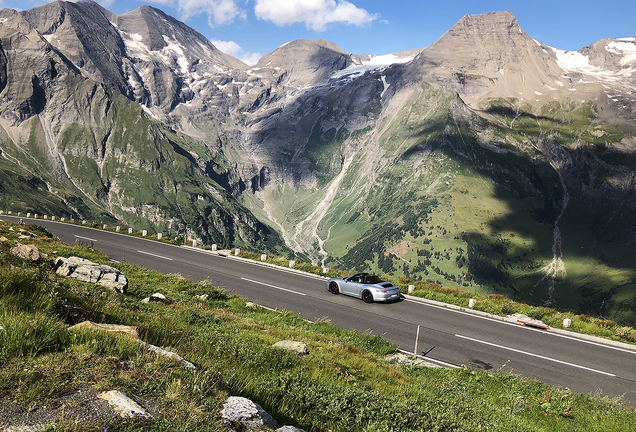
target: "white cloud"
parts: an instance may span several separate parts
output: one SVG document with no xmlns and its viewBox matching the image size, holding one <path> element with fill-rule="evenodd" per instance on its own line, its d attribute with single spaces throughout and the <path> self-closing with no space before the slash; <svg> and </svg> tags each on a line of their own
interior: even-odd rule
<svg viewBox="0 0 636 432">
<path fill-rule="evenodd" d="M 245 63 L 249 65 L 255 65 L 262 56 L 260 53 L 247 52 L 242 49 L 240 45 L 233 41 L 229 41 L 211 40 L 210 42 L 221 51 L 225 53 L 233 56 L 240 59 Z"/>
<path fill-rule="evenodd" d="M 237 5 L 237 0 L 147 0 L 152 3 L 175 7 L 179 14 L 179 19 L 184 21 L 191 17 L 203 14 L 208 14 L 208 24 L 213 27 L 233 22 L 236 17 L 245 17 L 245 11 Z"/>
<path fill-rule="evenodd" d="M 256 0 L 255 13 L 259 19 L 270 21 L 279 26 L 290 25 L 296 23 L 303 23 L 309 28 L 318 31 L 324 31 L 329 23 L 344 23 L 359 26 L 369 23 L 378 18 L 378 14 L 371 14 L 364 9 L 360 8 L 345 0 Z"/>
<path fill-rule="evenodd" d="M 116 0 L 102 0 L 98 3 L 103 7 L 107 9 L 108 9 L 112 6 L 115 1 Z"/>
</svg>

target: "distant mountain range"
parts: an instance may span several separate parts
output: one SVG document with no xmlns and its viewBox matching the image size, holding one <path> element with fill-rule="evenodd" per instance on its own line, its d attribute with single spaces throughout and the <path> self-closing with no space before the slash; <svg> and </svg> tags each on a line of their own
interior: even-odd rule
<svg viewBox="0 0 636 432">
<path fill-rule="evenodd" d="M 185 232 L 206 242 L 283 253 L 332 266 L 431 280 L 447 286 L 508 295 L 537 305 L 552 305 L 636 325 L 636 73 L 636 39 L 605 39 L 572 53 L 549 47 L 526 34 L 509 11 L 464 17 L 429 47 L 385 56 L 350 54 L 325 40 L 295 40 L 264 56 L 253 68 L 218 50 L 205 37 L 159 10 L 146 6 L 118 16 L 91 1 L 69 2 L 60 1 L 21 12 L 0 10 L 0 207 L 105 221 L 118 221 L 175 235 Z"/>
</svg>

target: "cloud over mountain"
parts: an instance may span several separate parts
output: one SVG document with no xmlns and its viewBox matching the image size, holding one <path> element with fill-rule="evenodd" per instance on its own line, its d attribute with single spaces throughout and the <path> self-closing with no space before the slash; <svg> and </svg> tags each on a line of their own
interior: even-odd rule
<svg viewBox="0 0 636 432">
<path fill-rule="evenodd" d="M 245 11 L 239 7 L 236 0 L 149 0 L 149 3 L 152 3 L 176 7 L 179 13 L 179 18 L 184 21 L 191 17 L 202 14 L 208 14 L 208 24 L 213 27 L 231 23 L 237 18 L 245 15 Z"/>
<path fill-rule="evenodd" d="M 256 16 L 260 19 L 271 21 L 279 26 L 290 25 L 296 23 L 304 23 L 308 28 L 318 31 L 324 31 L 329 23 L 344 23 L 359 26 L 367 24 L 377 19 L 378 15 L 370 13 L 364 9 L 360 8 L 345 0 L 313 0 L 309 1 L 303 0 L 256 0 L 255 10 Z"/>
</svg>

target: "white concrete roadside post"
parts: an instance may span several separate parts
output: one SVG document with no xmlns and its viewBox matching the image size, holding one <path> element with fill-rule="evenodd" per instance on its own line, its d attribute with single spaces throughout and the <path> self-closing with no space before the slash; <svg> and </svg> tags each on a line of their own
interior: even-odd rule
<svg viewBox="0 0 636 432">
<path fill-rule="evenodd" d="M 142 237 L 148 236 L 147 235 L 147 230 L 142 230 Z"/>
<path fill-rule="evenodd" d="M 34 219 L 37 219 L 38 218 L 38 214 L 34 214 Z"/>
<path fill-rule="evenodd" d="M 213 244 L 211 247 L 212 252 L 213 251 L 216 251 L 218 247 L 217 244 Z"/>
<path fill-rule="evenodd" d="M 266 261 L 267 259 L 267 254 L 261 254 L 260 260 L 262 261 Z"/>
<path fill-rule="evenodd" d="M 296 260 L 290 260 L 289 263 L 289 267 L 292 268 L 294 267 L 296 262 L 294 261 Z"/>
<path fill-rule="evenodd" d="M 323 274 L 324 274 L 328 273 L 330 269 L 327 267 L 323 267 L 322 270 Z"/>
<path fill-rule="evenodd" d="M 563 321 L 563 328 L 567 328 L 571 327 L 572 322 L 571 319 L 567 318 L 566 317 Z"/>
<path fill-rule="evenodd" d="M 120 226 L 116 226 L 116 232 L 120 232 L 121 228 Z"/>
<path fill-rule="evenodd" d="M 162 239 L 163 235 L 163 233 L 159 233 L 158 232 L 157 237 L 159 240 Z"/>
<path fill-rule="evenodd" d="M 82 225 L 85 225 L 86 224 L 86 220 L 83 220 L 82 223 Z"/>
<path fill-rule="evenodd" d="M 415 290 L 415 285 L 409 285 L 408 288 L 408 293 L 410 294 L 414 292 Z"/>
<path fill-rule="evenodd" d="M 107 229 L 107 224 L 103 224 L 103 229 Z"/>
<path fill-rule="evenodd" d="M 51 220 L 54 221 L 55 221 L 56 217 L 55 216 L 51 216 Z"/>
<path fill-rule="evenodd" d="M 131 228 L 128 229 L 128 234 L 132 234 L 133 233 L 133 229 Z"/>
<path fill-rule="evenodd" d="M 235 251 L 235 256 L 238 256 L 240 254 L 241 250 L 242 249 L 236 248 Z"/>
<path fill-rule="evenodd" d="M 44 214 L 43 219 L 47 220 L 48 219 L 48 215 L 45 215 Z"/>
<path fill-rule="evenodd" d="M 27 213 L 26 217 L 29 218 L 31 217 L 31 213 Z"/>
<path fill-rule="evenodd" d="M 418 325 L 417 329 L 415 342 L 414 353 L 415 360 L 417 360 L 417 356 L 418 344 L 420 329 L 420 325 Z"/>
<path fill-rule="evenodd" d="M 65 220 L 65 218 L 63 217 L 59 219 L 61 220 L 59 221 L 64 222 Z"/>
<path fill-rule="evenodd" d="M 194 239 L 192 241 L 192 246 L 195 247 L 197 246 L 197 241 L 198 240 Z"/>
<path fill-rule="evenodd" d="M 477 301 L 476 299 L 469 299 L 469 308 L 471 308 L 471 309 L 476 305 Z"/>
</svg>

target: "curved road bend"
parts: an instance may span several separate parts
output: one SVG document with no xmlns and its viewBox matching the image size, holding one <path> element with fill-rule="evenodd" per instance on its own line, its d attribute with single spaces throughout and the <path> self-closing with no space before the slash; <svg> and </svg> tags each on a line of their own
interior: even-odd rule
<svg viewBox="0 0 636 432">
<path fill-rule="evenodd" d="M 177 273 L 196 281 L 208 279 L 212 284 L 247 298 L 264 306 L 292 311 L 309 320 L 327 319 L 339 327 L 380 335 L 407 352 L 413 352 L 417 325 L 421 326 L 418 349 L 427 359 L 446 365 L 466 365 L 476 369 L 511 371 L 516 374 L 537 379 L 549 384 L 567 387 L 576 392 L 593 393 L 599 390 L 605 395 L 612 397 L 624 395 L 624 402 L 636 407 L 636 351 L 619 349 L 483 317 L 468 313 L 408 300 L 390 304 L 367 304 L 357 299 L 328 293 L 323 279 L 216 255 L 148 240 L 75 225 L 41 220 L 23 219 L 27 224 L 38 223 L 57 235 L 64 243 L 73 244 L 77 241 L 90 244 L 116 261 L 126 261 L 165 273 Z M 3 215 L 7 219 L 18 219 Z"/>
</svg>

